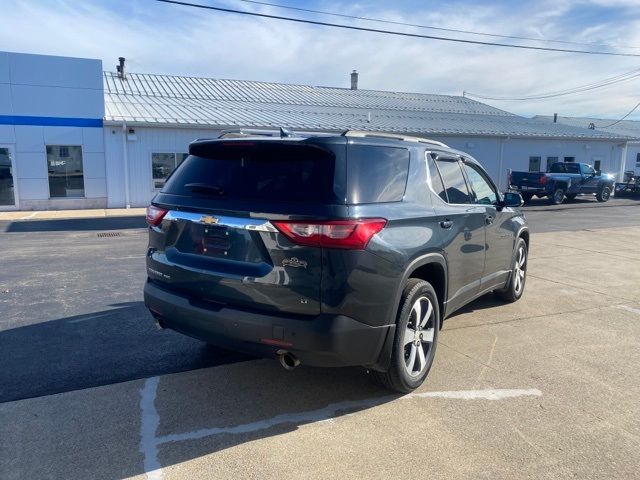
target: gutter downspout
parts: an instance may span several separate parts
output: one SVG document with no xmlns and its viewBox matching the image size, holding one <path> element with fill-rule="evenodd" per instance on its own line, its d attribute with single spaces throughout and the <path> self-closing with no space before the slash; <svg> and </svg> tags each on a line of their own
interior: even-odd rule
<svg viewBox="0 0 640 480">
<path fill-rule="evenodd" d="M 628 142 L 625 142 L 621 151 L 621 157 L 620 164 L 617 181 L 619 182 L 623 182 L 628 150 Z"/>
<path fill-rule="evenodd" d="M 498 186 L 498 190 L 501 191 L 503 190 L 502 184 L 503 182 L 503 161 L 504 145 L 505 141 L 509 140 L 509 137 L 502 137 L 504 138 L 500 138 L 499 157 L 499 165 Z M 508 188 L 508 185 L 505 187 Z"/>
<path fill-rule="evenodd" d="M 125 206 L 127 209 L 131 208 L 130 201 L 129 175 L 128 147 L 127 144 L 127 132 L 126 121 L 123 121 L 122 124 L 123 152 L 124 172 L 125 194 Z"/>
</svg>

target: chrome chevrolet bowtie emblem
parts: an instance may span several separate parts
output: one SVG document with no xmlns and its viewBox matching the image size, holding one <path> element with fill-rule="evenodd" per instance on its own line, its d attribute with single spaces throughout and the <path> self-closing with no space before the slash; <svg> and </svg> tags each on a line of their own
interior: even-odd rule
<svg viewBox="0 0 640 480">
<path fill-rule="evenodd" d="M 219 219 L 215 217 L 211 216 L 204 216 L 200 218 L 200 223 L 202 223 L 206 225 L 210 225 L 217 224 L 219 221 Z"/>
</svg>

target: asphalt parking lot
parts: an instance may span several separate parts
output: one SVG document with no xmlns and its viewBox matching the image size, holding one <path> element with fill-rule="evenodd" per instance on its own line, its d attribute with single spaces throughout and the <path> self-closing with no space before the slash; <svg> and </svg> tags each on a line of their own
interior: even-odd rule
<svg viewBox="0 0 640 480">
<path fill-rule="evenodd" d="M 168 331 L 157 331 L 140 301 L 146 236 L 140 218 L 0 222 L 0 240 L 4 248 L 0 281 L 0 478 L 385 478 L 636 478 L 640 465 L 640 273 L 640 209 L 636 203 L 614 199 L 603 206 L 587 199 L 556 208 L 533 204 L 524 208 L 534 231 L 526 295 L 517 304 L 503 305 L 489 296 L 474 302 L 446 322 L 433 371 L 423 387 L 409 396 L 391 395 L 371 384 L 362 369 L 298 369 L 287 373 L 271 361 L 254 359 L 215 349 Z"/>
</svg>

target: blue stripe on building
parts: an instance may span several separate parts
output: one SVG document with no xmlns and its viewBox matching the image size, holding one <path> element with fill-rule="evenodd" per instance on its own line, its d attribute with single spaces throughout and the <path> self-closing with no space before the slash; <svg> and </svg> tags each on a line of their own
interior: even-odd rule
<svg viewBox="0 0 640 480">
<path fill-rule="evenodd" d="M 49 117 L 29 116 L 0 115 L 0 125 L 13 125 L 36 126 L 59 126 L 82 127 L 102 128 L 103 124 L 103 119 L 79 118 Z"/>
</svg>

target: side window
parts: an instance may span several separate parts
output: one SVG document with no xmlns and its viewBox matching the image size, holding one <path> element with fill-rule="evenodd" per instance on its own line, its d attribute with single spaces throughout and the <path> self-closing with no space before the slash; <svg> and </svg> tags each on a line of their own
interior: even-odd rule
<svg viewBox="0 0 640 480">
<path fill-rule="evenodd" d="M 539 156 L 530 156 L 529 159 L 529 172 L 540 172 L 541 162 L 541 157 Z"/>
<path fill-rule="evenodd" d="M 567 173 L 576 174 L 580 174 L 580 165 L 578 164 L 573 163 L 573 164 L 570 163 L 566 165 Z"/>
<path fill-rule="evenodd" d="M 434 159 L 431 154 L 426 154 L 429 174 L 429 179 L 431 186 L 432 190 L 438 194 L 446 203 L 448 200 L 444 185 Z"/>
<path fill-rule="evenodd" d="M 476 165 L 470 164 L 465 162 L 464 166 L 472 188 L 476 196 L 476 203 L 487 205 L 492 205 L 497 203 L 497 195 L 493 187 L 484 174 Z"/>
<path fill-rule="evenodd" d="M 458 161 L 454 159 L 438 158 L 436 163 L 440 172 L 448 199 L 448 203 L 453 204 L 467 204 L 472 203 L 470 194 L 465 181 L 461 167 Z"/>
<path fill-rule="evenodd" d="M 584 165 L 583 168 L 583 174 L 586 175 L 595 175 L 595 170 L 589 165 Z"/>
</svg>

